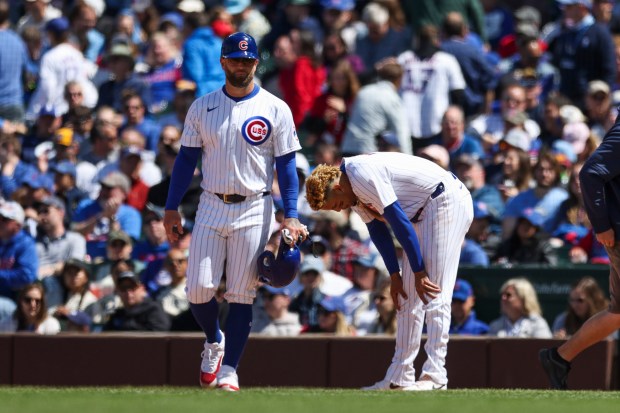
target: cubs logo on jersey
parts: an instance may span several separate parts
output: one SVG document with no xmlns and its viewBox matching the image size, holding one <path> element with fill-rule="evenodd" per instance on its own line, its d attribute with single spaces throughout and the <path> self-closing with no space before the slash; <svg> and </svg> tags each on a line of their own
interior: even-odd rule
<svg viewBox="0 0 620 413">
<path fill-rule="evenodd" d="M 263 143 L 270 137 L 272 129 L 271 123 L 265 118 L 261 116 L 253 116 L 245 121 L 242 127 L 242 135 L 245 140 L 251 145 L 255 146 L 259 145 Z"/>
</svg>

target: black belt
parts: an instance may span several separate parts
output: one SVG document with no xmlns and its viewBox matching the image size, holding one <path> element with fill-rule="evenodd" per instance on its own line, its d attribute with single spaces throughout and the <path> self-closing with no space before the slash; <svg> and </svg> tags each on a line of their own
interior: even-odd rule
<svg viewBox="0 0 620 413">
<path fill-rule="evenodd" d="M 225 194 L 215 193 L 216 196 L 221 199 L 224 203 L 228 204 L 232 204 L 239 203 L 244 201 L 249 197 L 247 196 L 236 194 Z M 271 191 L 266 191 L 259 194 L 263 196 L 265 196 L 270 195 Z"/>
<path fill-rule="evenodd" d="M 443 183 L 439 183 L 435 190 L 430 196 L 429 198 L 422 207 L 418 209 L 418 210 L 414 216 L 411 220 L 412 223 L 416 223 L 420 221 L 419 220 L 421 214 L 429 201 L 436 198 L 440 195 L 445 191 L 445 187 Z"/>
</svg>

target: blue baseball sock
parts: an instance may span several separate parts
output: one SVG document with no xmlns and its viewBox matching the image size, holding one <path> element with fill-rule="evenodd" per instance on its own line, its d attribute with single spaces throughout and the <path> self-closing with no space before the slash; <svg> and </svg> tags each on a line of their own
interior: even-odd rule
<svg viewBox="0 0 620 413">
<path fill-rule="evenodd" d="M 218 317 L 218 304 L 215 298 L 212 298 L 209 302 L 200 304 L 190 303 L 190 308 L 195 319 L 204 332 L 207 338 L 207 342 L 212 343 L 217 342 L 221 342 L 222 338 Z"/>
<path fill-rule="evenodd" d="M 251 327 L 252 317 L 252 304 L 247 304 L 231 303 L 229 306 L 229 311 L 226 322 L 226 346 L 224 358 L 222 364 L 232 367 L 236 369 L 238 365 L 245 346 L 247 342 Z"/>
</svg>

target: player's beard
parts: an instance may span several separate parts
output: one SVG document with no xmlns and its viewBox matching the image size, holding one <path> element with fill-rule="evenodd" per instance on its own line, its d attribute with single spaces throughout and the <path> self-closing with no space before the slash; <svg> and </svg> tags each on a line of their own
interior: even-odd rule
<svg viewBox="0 0 620 413">
<path fill-rule="evenodd" d="M 251 83 L 253 79 L 253 75 L 252 71 L 244 75 L 239 74 L 231 71 L 225 71 L 227 81 L 233 86 L 237 88 L 245 88 Z"/>
</svg>

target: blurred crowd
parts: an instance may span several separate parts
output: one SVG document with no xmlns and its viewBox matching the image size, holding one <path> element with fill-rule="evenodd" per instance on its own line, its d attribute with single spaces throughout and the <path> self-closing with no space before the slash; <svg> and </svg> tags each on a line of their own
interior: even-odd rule
<svg viewBox="0 0 620 413">
<path fill-rule="evenodd" d="M 288 288 L 259 287 L 252 332 L 270 335 L 293 335 L 320 332 L 342 335 L 395 334 L 395 314 L 387 271 L 360 218 L 354 212 L 312 212 L 305 199 L 303 181 L 319 163 L 338 165 L 342 157 L 377 151 L 399 151 L 425 157 L 453 172 L 469 189 L 474 200 L 474 221 L 460 252 L 461 264 L 488 265 L 609 263 L 605 249 L 597 242 L 584 209 L 578 175 L 583 164 L 615 120 L 620 99 L 620 9 L 613 0 L 552 0 L 540 2 L 512 0 L 370 0 L 0 0 L 0 331 L 34 331 L 45 334 L 63 331 L 199 331 L 189 311 L 184 288 L 189 243 L 201 189 L 198 169 L 181 205 L 184 234 L 171 245 L 163 228 L 163 212 L 186 113 L 193 100 L 222 86 L 225 78 L 219 62 L 222 38 L 241 30 L 258 40 L 261 58 L 256 82 L 290 105 L 303 149 L 296 157 L 300 186 L 298 212 L 312 234 L 311 241 L 302 245 L 303 258 L 298 278 Z M 527 337 L 566 337 L 607 304 L 594 279 L 584 278 L 572 288 L 567 309 L 550 327 L 541 315 L 535 291 L 527 278 L 509 280 L 501 289 L 500 317 L 488 325 L 476 319 L 474 291 L 466 280 L 458 281 L 453 295 L 453 333 Z M 283 205 L 274 181 L 274 238 L 278 238 Z M 221 297 L 221 317 L 226 318 L 226 303 Z"/>
</svg>

